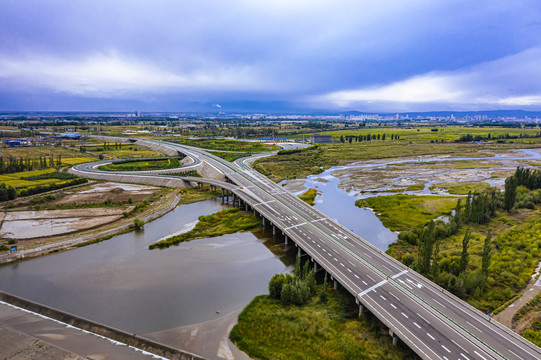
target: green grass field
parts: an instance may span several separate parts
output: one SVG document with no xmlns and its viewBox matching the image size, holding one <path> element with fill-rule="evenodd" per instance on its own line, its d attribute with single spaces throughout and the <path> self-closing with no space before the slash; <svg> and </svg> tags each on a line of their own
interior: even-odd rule
<svg viewBox="0 0 541 360">
<path fill-rule="evenodd" d="M 344 291 L 335 291 L 327 289 L 327 301 L 323 302 L 316 296 L 305 306 L 282 306 L 279 300 L 272 299 L 266 295 L 257 296 L 241 313 L 238 318 L 238 324 L 231 330 L 230 337 L 235 344 L 253 358 L 264 359 L 331 359 L 335 360 L 358 359 L 418 359 L 416 355 L 404 345 L 394 347 L 383 325 L 369 313 L 359 317 L 357 315 L 358 309 L 352 296 Z M 318 292 L 322 291 L 323 286 L 319 285 Z"/>
<path fill-rule="evenodd" d="M 179 160 L 175 158 L 171 159 L 147 160 L 141 161 L 137 161 L 121 162 L 105 165 L 99 167 L 100 170 L 113 171 L 145 171 L 178 168 L 180 167 Z"/>
<path fill-rule="evenodd" d="M 398 195 L 380 196 L 357 200 L 355 204 L 360 207 L 367 207 L 373 209 L 386 227 L 393 231 L 399 231 L 409 229 L 412 227 L 443 215 L 449 214 L 456 205 L 457 198 L 448 196 L 443 197 L 437 196 L 423 196 L 399 194 Z"/>
<path fill-rule="evenodd" d="M 317 194 L 316 189 L 312 188 L 311 188 L 307 190 L 307 191 L 300 195 L 299 196 L 300 199 L 313 206 L 315 204 L 314 201 Z"/>
</svg>

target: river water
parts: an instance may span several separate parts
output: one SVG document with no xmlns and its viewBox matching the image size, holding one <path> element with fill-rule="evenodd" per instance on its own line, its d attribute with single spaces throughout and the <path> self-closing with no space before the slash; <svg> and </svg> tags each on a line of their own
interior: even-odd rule
<svg viewBox="0 0 541 360">
<path fill-rule="evenodd" d="M 7 265 L 0 267 L 0 288 L 5 291 L 96 321 L 130 332 L 141 334 L 214 319 L 232 311 L 243 308 L 254 296 L 267 292 L 268 280 L 276 273 L 290 271 L 295 254 L 294 248 L 288 252 L 280 239 L 273 240 L 272 235 L 259 230 L 191 241 L 163 250 L 147 250 L 149 244 L 171 234 L 186 231 L 195 225 L 198 216 L 213 213 L 223 208 L 220 198 L 179 207 L 153 222 L 146 224 L 143 232 L 133 232 L 99 243 L 68 251 Z"/>
</svg>

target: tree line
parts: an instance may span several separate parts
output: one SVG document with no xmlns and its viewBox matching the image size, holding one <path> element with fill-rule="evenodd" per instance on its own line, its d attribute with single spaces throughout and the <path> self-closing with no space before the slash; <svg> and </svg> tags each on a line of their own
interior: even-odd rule
<svg viewBox="0 0 541 360">
<path fill-rule="evenodd" d="M 456 142 L 465 142 L 484 141 L 493 140 L 512 139 L 535 138 L 541 137 L 541 132 L 537 132 L 536 134 L 521 133 L 518 135 L 510 135 L 509 133 L 503 134 L 493 135 L 489 133 L 485 136 L 481 135 L 477 135 L 467 134 L 461 136 Z"/>
<path fill-rule="evenodd" d="M 34 170 L 39 169 L 44 169 L 59 166 L 62 164 L 61 155 L 54 156 L 52 154 L 48 156 L 43 155 L 38 158 L 20 157 L 19 158 L 13 157 L 3 158 L 5 157 L 0 156 L 0 174 L 5 174 L 21 172 Z"/>
<path fill-rule="evenodd" d="M 389 138 L 385 133 L 381 134 L 377 134 L 357 135 L 341 135 L 340 138 L 340 142 L 343 143 L 347 142 L 352 143 L 353 141 L 358 142 L 366 141 L 379 140 L 383 141 Z M 390 137 L 391 140 L 397 140 L 401 137 L 399 135 L 391 134 Z"/>
</svg>

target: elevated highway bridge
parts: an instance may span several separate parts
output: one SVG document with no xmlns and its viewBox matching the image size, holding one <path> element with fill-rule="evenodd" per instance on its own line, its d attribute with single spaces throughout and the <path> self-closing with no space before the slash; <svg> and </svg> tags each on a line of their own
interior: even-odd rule
<svg viewBox="0 0 541 360">
<path fill-rule="evenodd" d="M 228 190 L 244 202 L 246 209 L 251 209 L 278 230 L 284 234 L 286 241 L 292 241 L 314 262 L 314 266 L 321 267 L 338 283 L 350 292 L 359 305 L 360 313 L 367 310 L 371 312 L 389 328 L 389 333 L 395 341 L 398 337 L 423 359 L 459 360 L 518 359 L 526 360 L 541 359 L 541 349 L 453 295 L 386 254 L 338 223 L 312 207 L 264 176 L 250 168 L 248 159 L 241 159 L 231 163 L 197 148 L 170 143 L 138 139 L 141 145 L 163 147 L 186 155 L 194 166 L 208 165 L 224 176 L 222 181 L 188 177 L 184 181 L 204 183 Z M 101 172 L 93 165 L 84 164 L 72 168 L 73 172 L 88 177 L 99 177 Z M 136 175 L 132 173 L 114 173 L 128 180 L 136 176 L 163 178 L 168 175 Z"/>
</svg>

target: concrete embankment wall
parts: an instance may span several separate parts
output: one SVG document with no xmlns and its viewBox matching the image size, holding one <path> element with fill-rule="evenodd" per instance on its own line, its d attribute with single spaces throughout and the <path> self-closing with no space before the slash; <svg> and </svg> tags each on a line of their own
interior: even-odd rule
<svg viewBox="0 0 541 360">
<path fill-rule="evenodd" d="M 163 344 L 132 334 L 86 319 L 37 303 L 0 291 L 0 300 L 13 305 L 39 314 L 78 328 L 134 347 L 169 359 L 180 360 L 206 360 L 205 358 L 188 352 L 173 348 Z"/>
</svg>

